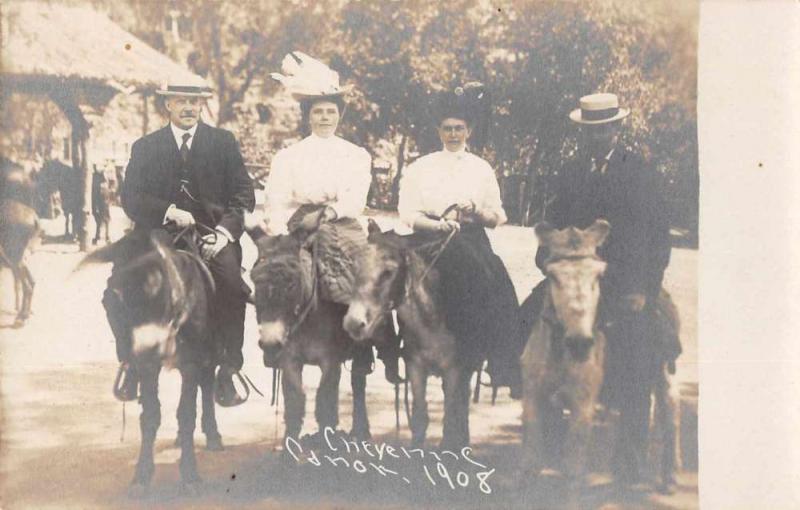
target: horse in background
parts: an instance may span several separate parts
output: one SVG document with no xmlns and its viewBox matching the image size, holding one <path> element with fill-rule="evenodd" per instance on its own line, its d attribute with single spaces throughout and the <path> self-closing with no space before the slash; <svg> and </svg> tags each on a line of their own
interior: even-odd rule
<svg viewBox="0 0 800 510">
<path fill-rule="evenodd" d="M 121 239 L 90 254 L 81 262 L 81 266 L 94 263 L 114 263 L 115 268 L 109 280 L 109 288 L 119 297 L 128 321 L 126 332 L 131 335 L 133 363 L 139 375 L 141 446 L 130 493 L 136 497 L 147 491 L 154 472 L 153 449 L 157 430 L 160 426 L 161 412 L 158 396 L 158 379 L 162 367 L 178 367 L 182 379 L 180 400 L 177 412 L 178 424 L 178 440 L 181 450 L 179 467 L 183 488 L 194 493 L 201 481 L 197 471 L 194 443 L 198 387 L 202 393 L 202 429 L 207 439 L 207 449 L 219 451 L 223 448 L 215 417 L 214 392 L 215 351 L 208 322 L 210 300 L 215 288 L 213 278 L 201 258 L 194 251 L 175 250 L 173 237 L 164 230 L 152 230 L 149 235 L 136 230 Z"/>
<path fill-rule="evenodd" d="M 80 171 L 60 161 L 51 159 L 46 161 L 37 176 L 37 187 L 42 200 L 48 200 L 51 195 L 58 192 L 61 200 L 61 208 L 65 222 L 64 239 L 71 240 L 77 235 L 83 217 L 80 205 L 80 196 L 82 195 Z"/>
<path fill-rule="evenodd" d="M 251 278 L 255 286 L 254 298 L 260 334 L 259 345 L 265 352 L 265 366 L 268 350 L 279 348 L 278 367 L 282 372 L 282 389 L 284 400 L 285 437 L 298 439 L 304 419 L 306 398 L 302 383 L 303 365 L 317 365 L 322 373 L 315 400 L 315 417 L 321 434 L 327 426 L 335 430 L 338 424 L 338 397 L 342 363 L 351 358 L 355 342 L 341 326 L 348 306 L 325 299 L 321 294 L 318 263 L 307 247 L 314 242 L 314 234 L 307 238 L 296 234 L 289 235 L 267 236 L 257 229 L 247 229 L 258 248 L 258 258 L 251 272 Z M 350 376 L 353 395 L 352 436 L 367 440 L 370 436 L 365 393 L 366 375 L 352 371 Z"/>
<path fill-rule="evenodd" d="M 393 232 L 383 233 L 374 220 L 369 220 L 369 253 L 358 275 L 356 294 L 350 305 L 344 322 L 346 330 L 356 339 L 370 338 L 391 310 L 396 310 L 404 345 L 403 353 L 408 379 L 412 387 L 413 401 L 410 422 L 413 446 L 418 447 L 424 446 L 429 420 L 426 397 L 427 380 L 430 375 L 442 376 L 445 401 L 442 449 L 456 450 L 469 444 L 469 384 L 472 373 L 478 369 L 482 361 L 481 356 L 466 352 L 464 347 L 447 327 L 444 317 L 442 285 L 434 256 L 424 257 L 423 253 L 443 249 L 448 241 L 446 236 L 423 236 L 416 234 L 401 236 Z"/>
<path fill-rule="evenodd" d="M 604 241 L 610 229 L 609 224 L 603 220 L 598 220 L 585 231 L 572 227 L 559 231 L 545 223 L 536 225 L 535 230 L 540 245 L 549 248 L 550 254 L 545 264 L 546 279 L 541 312 L 533 320 L 531 333 L 521 359 L 523 386 L 523 432 L 522 477 L 537 476 L 545 466 L 548 457 L 562 460 L 561 472 L 577 486 L 583 485 L 588 463 L 587 452 L 591 439 L 594 414 L 603 379 L 606 341 L 597 323 L 601 279 L 607 264 L 597 256 L 596 250 Z M 520 309 L 528 308 L 527 299 Z"/>
<path fill-rule="evenodd" d="M 0 266 L 7 266 L 11 271 L 14 279 L 15 299 L 17 314 L 13 326 L 22 327 L 31 314 L 33 293 L 35 281 L 26 261 L 27 256 L 40 233 L 39 221 L 35 208 L 35 185 L 21 166 L 4 157 L 0 157 Z"/>
</svg>

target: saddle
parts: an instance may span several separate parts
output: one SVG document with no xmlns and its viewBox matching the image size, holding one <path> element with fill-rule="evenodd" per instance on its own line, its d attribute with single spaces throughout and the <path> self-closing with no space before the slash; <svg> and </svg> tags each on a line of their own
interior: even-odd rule
<svg viewBox="0 0 800 510">
<path fill-rule="evenodd" d="M 356 219 L 346 218 L 324 221 L 325 205 L 304 205 L 299 208 L 288 222 L 288 227 L 293 236 L 303 240 L 304 244 L 312 253 L 316 266 L 320 295 L 324 300 L 348 305 L 355 290 L 357 270 L 367 250 L 368 244 L 367 237 Z M 316 225 L 310 232 L 306 227 L 310 224 Z"/>
</svg>

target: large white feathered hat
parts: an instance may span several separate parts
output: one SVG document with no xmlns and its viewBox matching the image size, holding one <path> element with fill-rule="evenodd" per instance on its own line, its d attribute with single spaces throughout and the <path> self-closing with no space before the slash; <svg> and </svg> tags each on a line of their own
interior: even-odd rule
<svg viewBox="0 0 800 510">
<path fill-rule="evenodd" d="M 293 51 L 286 55 L 282 62 L 281 69 L 282 73 L 271 73 L 270 76 L 281 83 L 292 95 L 295 99 L 300 100 L 323 97 L 342 96 L 350 91 L 352 87 L 340 85 L 339 74 L 323 63 L 299 51 Z"/>
</svg>

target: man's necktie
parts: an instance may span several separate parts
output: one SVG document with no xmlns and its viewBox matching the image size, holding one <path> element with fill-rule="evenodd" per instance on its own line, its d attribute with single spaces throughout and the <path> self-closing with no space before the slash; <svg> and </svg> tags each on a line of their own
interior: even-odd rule
<svg viewBox="0 0 800 510">
<path fill-rule="evenodd" d="M 189 133 L 184 133 L 182 136 L 183 143 L 180 147 L 180 154 L 183 161 L 185 164 L 188 160 L 189 152 L 189 148 L 187 143 L 189 139 L 193 136 Z"/>
</svg>

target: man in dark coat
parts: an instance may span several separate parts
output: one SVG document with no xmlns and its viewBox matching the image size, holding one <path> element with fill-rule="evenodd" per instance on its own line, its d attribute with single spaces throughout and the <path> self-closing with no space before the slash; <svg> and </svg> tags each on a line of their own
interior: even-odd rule
<svg viewBox="0 0 800 510">
<path fill-rule="evenodd" d="M 232 133 L 203 123 L 200 118 L 200 111 L 211 93 L 206 87 L 170 85 L 157 92 L 164 97 L 170 121 L 169 125 L 136 141 L 132 147 L 131 157 L 121 189 L 122 208 L 135 223 L 135 231 L 148 231 L 161 228 L 178 229 L 195 224 L 201 224 L 215 230 L 206 235 L 201 251 L 215 281 L 216 292 L 212 302 L 214 339 L 219 349 L 218 402 L 226 406 L 240 404 L 243 400 L 237 393 L 231 378 L 241 369 L 245 311 L 249 290 L 241 276 L 242 249 L 239 241 L 244 229 L 243 222 L 245 211 L 252 211 L 255 204 L 253 185 L 244 165 L 238 145 Z M 125 315 L 113 292 L 106 291 L 104 302 L 117 342 L 117 352 L 124 375 L 117 397 L 124 400 L 136 398 L 136 375 L 130 362 L 131 340 L 125 324 Z"/>
<path fill-rule="evenodd" d="M 674 305 L 662 287 L 664 272 L 669 262 L 671 249 L 667 207 L 659 190 L 656 170 L 641 156 L 618 143 L 621 125 L 629 111 L 620 107 L 614 94 L 594 94 L 581 98 L 580 107 L 569 116 L 581 128 L 577 157 L 561 169 L 555 197 L 545 211 L 545 221 L 560 229 L 570 226 L 585 229 L 600 217 L 611 224 L 610 234 L 598 253 L 608 264 L 602 282 L 599 319 L 607 337 L 605 376 L 600 398 L 606 406 L 623 410 L 623 450 L 625 476 L 637 477 L 636 458 L 646 446 L 647 429 L 649 425 L 650 393 L 655 379 L 666 364 L 674 371 L 674 361 L 681 352 Z M 533 317 L 541 306 L 544 288 L 541 284 L 523 306 L 523 316 Z M 548 256 L 547 249 L 539 248 L 535 262 L 543 272 Z"/>
</svg>

